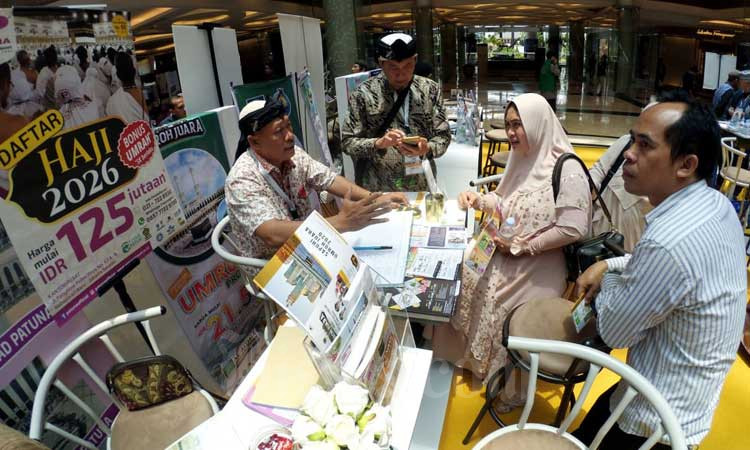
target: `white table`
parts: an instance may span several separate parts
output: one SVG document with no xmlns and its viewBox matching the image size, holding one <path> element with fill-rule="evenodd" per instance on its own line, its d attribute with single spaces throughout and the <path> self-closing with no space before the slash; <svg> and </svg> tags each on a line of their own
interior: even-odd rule
<svg viewBox="0 0 750 450">
<path fill-rule="evenodd" d="M 739 128 L 730 127 L 729 122 L 727 121 L 717 121 L 721 129 L 730 133 L 736 136 L 741 139 L 750 140 L 750 134 L 745 133 Z"/>
<path fill-rule="evenodd" d="M 270 426 L 279 426 L 275 421 L 245 406 L 241 399 L 254 384 L 261 373 L 268 357 L 268 348 L 238 387 L 224 408 L 216 415 L 199 426 L 206 436 L 216 435 L 216 440 L 211 439 L 205 449 L 222 448 L 222 450 L 247 450 L 253 443 L 257 430 Z M 432 351 L 422 349 L 402 347 L 402 363 L 391 403 L 392 415 L 392 445 L 395 450 L 406 450 L 410 449 L 425 388 L 427 384 L 432 362 Z M 434 433 L 433 424 L 426 424 L 430 428 L 427 433 Z M 215 446 L 220 442 L 221 446 Z"/>
</svg>

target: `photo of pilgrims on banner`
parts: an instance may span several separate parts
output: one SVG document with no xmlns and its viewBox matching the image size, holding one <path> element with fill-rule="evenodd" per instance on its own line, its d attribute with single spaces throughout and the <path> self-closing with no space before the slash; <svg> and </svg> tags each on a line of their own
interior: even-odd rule
<svg viewBox="0 0 750 450">
<path fill-rule="evenodd" d="M 194 115 L 154 130 L 165 162 L 168 176 L 172 181 L 185 215 L 187 226 L 155 250 L 147 261 L 184 333 L 210 373 L 225 392 L 232 392 L 264 351 L 262 302 L 250 298 L 238 266 L 225 261 L 215 253 L 211 245 L 212 230 L 227 213 L 224 198 L 224 184 L 229 168 L 230 154 L 235 151 L 235 146 L 227 147 L 223 138 L 225 128 L 238 126 L 234 107 L 225 107 Z"/>
<path fill-rule="evenodd" d="M 147 118 L 134 62 L 133 41 L 126 13 L 62 8 L 0 8 L 0 152 L 0 360 L 0 422 L 27 434 L 35 392 L 46 367 L 69 342 L 92 326 L 84 314 L 76 314 L 98 296 L 97 289 L 132 260 L 143 257 L 170 237 L 165 230 L 180 230 L 186 223 Z M 95 421 L 58 390 L 51 389 L 46 402 L 46 420 L 100 447 L 106 437 Z M 67 362 L 58 373 L 58 378 L 90 407 L 104 423 L 110 425 L 118 410 L 105 392 L 74 363 Z M 101 378 L 114 363 L 112 355 L 100 342 L 85 345 L 79 352 Z M 42 437 L 43 444 L 58 449 L 79 447 L 47 430 Z"/>
</svg>

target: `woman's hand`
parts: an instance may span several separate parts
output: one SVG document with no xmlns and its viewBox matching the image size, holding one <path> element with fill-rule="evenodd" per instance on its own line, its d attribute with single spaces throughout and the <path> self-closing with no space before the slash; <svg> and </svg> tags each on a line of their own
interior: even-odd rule
<svg viewBox="0 0 750 450">
<path fill-rule="evenodd" d="M 480 209 L 480 205 L 479 205 L 481 197 L 477 192 L 471 191 L 464 191 L 459 194 L 458 199 L 458 204 L 460 209 L 465 210 L 469 207 L 476 209 Z"/>
</svg>

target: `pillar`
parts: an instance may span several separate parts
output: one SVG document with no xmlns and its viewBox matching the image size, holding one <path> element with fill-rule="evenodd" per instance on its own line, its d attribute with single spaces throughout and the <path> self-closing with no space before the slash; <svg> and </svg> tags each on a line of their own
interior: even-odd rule
<svg viewBox="0 0 750 450">
<path fill-rule="evenodd" d="M 585 51 L 584 42 L 584 23 L 580 21 L 573 21 L 569 23 L 569 54 L 567 60 L 568 92 L 572 94 L 580 94 L 583 81 L 584 67 L 584 55 Z"/>
<path fill-rule="evenodd" d="M 457 26 L 457 49 L 458 65 L 460 71 L 466 63 L 466 30 L 465 26 Z"/>
<path fill-rule="evenodd" d="M 430 64 L 434 66 L 434 52 L 433 29 L 433 24 L 431 0 L 416 0 L 415 5 L 411 13 L 415 19 L 416 31 L 416 41 L 418 56 L 419 60 Z M 432 73 L 436 73 L 435 69 Z"/>
<path fill-rule="evenodd" d="M 477 44 L 476 47 L 477 51 L 477 55 L 478 83 L 487 82 L 488 64 L 488 44 Z"/>
<path fill-rule="evenodd" d="M 619 44 L 617 50 L 616 87 L 614 92 L 631 96 L 631 89 L 632 81 L 635 45 L 636 25 L 636 11 L 632 4 L 632 0 L 618 0 L 617 40 Z"/>
<path fill-rule="evenodd" d="M 442 77 L 442 81 L 450 85 L 456 85 L 456 66 L 457 62 L 456 39 L 456 25 L 453 23 L 448 23 L 441 26 L 440 39 L 441 37 L 441 55 Z"/>
<path fill-rule="evenodd" d="M 548 30 L 548 50 L 552 50 L 559 59 L 560 47 L 560 27 L 557 25 L 549 25 Z M 545 54 L 546 57 L 546 51 Z"/>
<path fill-rule="evenodd" d="M 323 0 L 323 5 L 326 23 L 325 40 L 329 68 L 332 79 L 350 73 L 352 64 L 358 60 L 357 32 L 357 26 L 355 6 L 355 0 Z"/>
</svg>

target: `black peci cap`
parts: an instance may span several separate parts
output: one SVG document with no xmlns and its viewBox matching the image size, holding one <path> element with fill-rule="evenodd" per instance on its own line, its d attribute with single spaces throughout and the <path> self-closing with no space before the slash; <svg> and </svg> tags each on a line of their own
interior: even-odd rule
<svg viewBox="0 0 750 450">
<path fill-rule="evenodd" d="M 376 48 L 378 58 L 389 60 L 400 61 L 408 58 L 416 54 L 416 42 L 410 35 L 402 33 L 394 33 L 387 35 L 378 40 Z"/>
</svg>

